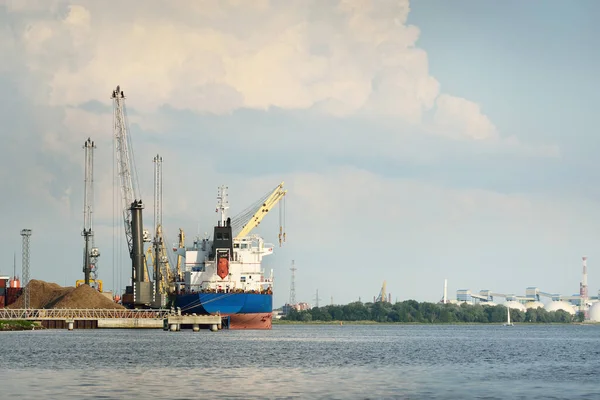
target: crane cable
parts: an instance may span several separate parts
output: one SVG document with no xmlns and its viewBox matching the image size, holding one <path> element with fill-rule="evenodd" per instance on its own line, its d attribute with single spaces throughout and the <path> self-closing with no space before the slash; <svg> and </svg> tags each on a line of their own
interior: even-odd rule
<svg viewBox="0 0 600 400">
<path fill-rule="evenodd" d="M 275 189 L 273 189 L 263 195 L 259 200 L 255 202 L 245 209 L 233 217 L 231 225 L 235 236 L 249 223 L 252 217 L 260 208 L 265 202 L 271 194 Z"/>
</svg>

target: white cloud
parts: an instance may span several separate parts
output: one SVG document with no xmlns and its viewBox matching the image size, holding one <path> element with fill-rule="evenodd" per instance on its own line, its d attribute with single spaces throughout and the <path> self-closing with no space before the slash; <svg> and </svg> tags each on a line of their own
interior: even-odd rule
<svg viewBox="0 0 600 400">
<path fill-rule="evenodd" d="M 96 141 L 96 234 L 108 271 L 114 231 L 107 228 L 113 217 L 112 117 L 110 112 L 90 112 L 77 107 L 89 101 L 109 105 L 112 88 L 121 83 L 129 100 L 131 126 L 140 125 L 145 137 L 134 136 L 134 149 L 146 206 L 146 222 L 152 219 L 152 157 L 158 152 L 164 157 L 165 219 L 171 240 L 181 225 L 191 238 L 198 229 L 209 230 L 214 217 L 215 187 L 225 182 L 231 187 L 232 203 L 239 211 L 285 178 L 290 193 L 287 199 L 289 247 L 280 249 L 272 261 L 279 277 L 286 277 L 285 260 L 306 257 L 303 294 L 313 290 L 315 282 L 324 282 L 339 303 L 376 292 L 384 278 L 400 298 L 423 298 L 415 282 L 445 277 L 447 269 L 466 264 L 453 278 L 467 280 L 482 275 L 474 259 L 460 259 L 466 253 L 502 252 L 494 244 L 502 234 L 509 237 L 507 245 L 521 245 L 534 236 L 534 247 L 557 246 L 566 239 L 592 230 L 573 231 L 566 221 L 581 218 L 579 208 L 569 215 L 559 206 L 520 195 L 505 195 L 488 191 L 456 190 L 407 179 L 386 179 L 354 167 L 282 174 L 298 153 L 305 158 L 302 168 L 310 164 L 313 153 L 349 164 L 363 157 L 392 175 L 407 174 L 403 164 L 435 165 L 439 160 L 441 139 L 433 147 L 425 130 L 454 139 L 473 139 L 482 151 L 492 148 L 529 154 L 557 155 L 557 148 L 528 147 L 515 138 L 504 139 L 475 102 L 440 93 L 438 81 L 429 73 L 427 52 L 415 46 L 420 29 L 407 25 L 408 1 L 174 1 L 126 1 L 117 10 L 99 1 L 3 1 L 12 23 L 0 29 L 0 50 L 13 65 L 1 64 L 3 75 L 18 92 L 0 113 L 11 124 L 2 128 L 9 138 L 1 152 L 7 167 L 2 170 L 3 208 L 9 226 L 31 225 L 45 241 L 35 246 L 38 260 L 60 260 L 60 267 L 40 270 L 40 278 L 53 279 L 55 272 L 80 276 L 80 238 L 83 183 L 83 143 L 88 136 Z M 228 113 L 244 108 L 265 109 L 272 107 L 315 110 L 322 114 L 306 125 L 300 119 L 314 117 L 311 113 L 269 111 L 230 122 Z M 170 112 L 156 112 L 162 106 L 220 115 L 216 124 L 211 116 L 188 118 L 199 126 L 181 128 Z M 269 163 L 270 173 L 250 173 L 252 162 L 266 164 L 277 156 L 285 158 L 283 167 Z M 276 211 L 260 228 L 267 240 L 275 241 Z M 221 165 L 238 162 L 237 174 L 217 171 Z M 4 254 L 10 254 L 10 232 L 3 234 Z M 350 116 L 351 123 L 336 125 L 330 121 Z M 277 297 L 285 299 L 285 284 L 279 284 Z M 536 223 L 548 228 L 541 234 L 531 227 Z M 427 110 L 434 114 L 433 121 L 424 121 Z M 227 158 L 234 145 L 237 159 Z M 465 143 L 456 140 L 454 150 Z M 117 214 L 119 233 L 122 222 Z"/>
<path fill-rule="evenodd" d="M 479 105 L 463 98 L 442 94 L 436 100 L 437 105 L 434 117 L 434 124 L 436 129 L 450 136 L 464 137 L 477 140 L 494 139 L 498 139 L 498 134 L 496 128 L 488 118 L 481 111 Z"/>
<path fill-rule="evenodd" d="M 127 93 L 135 93 L 137 109 L 150 113 L 165 103 L 176 108 L 221 114 L 243 107 L 266 109 L 272 106 L 293 109 L 315 108 L 325 113 L 342 116 L 359 112 L 371 116 L 393 116 L 415 124 L 422 123 L 423 112 L 433 108 L 437 98 L 436 127 L 451 136 L 485 139 L 497 136 L 494 127 L 474 103 L 439 93 L 439 82 L 429 74 L 427 54 L 416 46 L 419 29 L 406 23 L 410 8 L 408 1 L 380 0 L 377 4 L 367 1 L 291 1 L 283 3 L 216 1 L 145 2 L 142 8 L 132 1 L 121 6 L 118 13 L 98 2 L 84 1 L 73 4 L 63 1 L 31 3 L 31 9 L 23 4 L 10 2 L 7 10 L 25 23 L 16 32 L 16 42 L 24 44 L 25 58 L 30 71 L 45 74 L 50 90 L 41 87 L 50 105 L 76 105 L 92 100 L 106 101 L 105 94 L 117 84 L 122 84 Z"/>
</svg>

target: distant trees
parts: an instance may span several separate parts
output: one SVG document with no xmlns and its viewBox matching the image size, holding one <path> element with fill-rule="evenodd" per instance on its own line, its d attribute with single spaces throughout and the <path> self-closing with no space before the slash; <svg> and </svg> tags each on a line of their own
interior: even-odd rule
<svg viewBox="0 0 600 400">
<path fill-rule="evenodd" d="M 507 321 L 507 309 L 501 305 L 491 306 L 487 305 L 453 304 L 445 304 L 424 302 L 419 303 L 413 299 L 393 304 L 385 302 L 368 303 L 356 302 L 345 305 L 332 305 L 300 311 L 293 310 L 282 320 L 299 321 L 364 321 L 387 322 L 423 323 L 502 323 Z M 581 320 L 580 316 L 573 316 L 562 310 L 549 312 L 542 308 L 528 309 L 525 313 L 511 308 L 511 321 L 517 323 L 523 322 L 532 323 L 568 323 Z"/>
</svg>

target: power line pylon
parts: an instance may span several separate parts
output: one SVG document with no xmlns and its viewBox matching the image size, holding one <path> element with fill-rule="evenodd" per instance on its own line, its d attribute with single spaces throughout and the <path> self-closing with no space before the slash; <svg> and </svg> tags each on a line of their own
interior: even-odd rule
<svg viewBox="0 0 600 400">
<path fill-rule="evenodd" d="M 292 261 L 292 265 L 290 269 L 291 271 L 290 295 L 289 300 L 289 304 L 292 305 L 296 304 L 295 285 L 295 271 L 298 269 L 295 267 L 295 263 L 293 259 Z"/>
<path fill-rule="evenodd" d="M 22 270 L 24 305 L 25 310 L 30 308 L 30 291 L 28 287 L 29 280 L 30 258 L 30 237 L 32 233 L 32 229 L 21 229 L 22 243 Z"/>
</svg>

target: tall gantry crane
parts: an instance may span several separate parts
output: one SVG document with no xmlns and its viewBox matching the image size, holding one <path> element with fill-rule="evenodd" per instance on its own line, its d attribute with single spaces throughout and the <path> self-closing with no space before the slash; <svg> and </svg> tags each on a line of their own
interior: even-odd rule
<svg viewBox="0 0 600 400">
<path fill-rule="evenodd" d="M 142 211 L 144 207 L 139 191 L 139 186 L 136 172 L 134 166 L 125 108 L 125 98 L 124 93 L 118 85 L 112 93 L 113 107 L 114 134 L 117 169 L 121 191 L 124 223 L 125 227 L 125 234 L 132 263 L 132 286 L 126 289 L 126 294 L 132 297 L 123 296 L 123 302 L 133 306 L 148 305 L 153 302 L 156 291 L 145 275 L 144 242 L 150 241 L 148 233 L 143 228 Z"/>
<path fill-rule="evenodd" d="M 93 205 L 94 201 L 93 182 L 94 178 L 93 165 L 95 144 L 89 137 L 83 147 L 85 152 L 84 189 L 84 207 L 83 209 L 84 219 L 82 235 L 84 238 L 84 243 L 83 265 L 84 281 L 77 281 L 77 287 L 80 282 L 93 287 L 98 288 L 100 283 L 97 279 L 97 261 L 100 254 L 98 249 L 94 244 L 93 221 Z"/>
<path fill-rule="evenodd" d="M 174 279 L 169 262 L 162 230 L 162 200 L 163 196 L 162 173 L 162 157 L 158 154 L 153 158 L 154 166 L 154 228 L 155 234 L 152 247 L 153 249 L 152 260 L 154 269 L 153 274 L 157 287 L 158 292 L 162 294 L 167 294 L 169 289 L 169 284 L 173 283 L 174 290 Z"/>
</svg>

